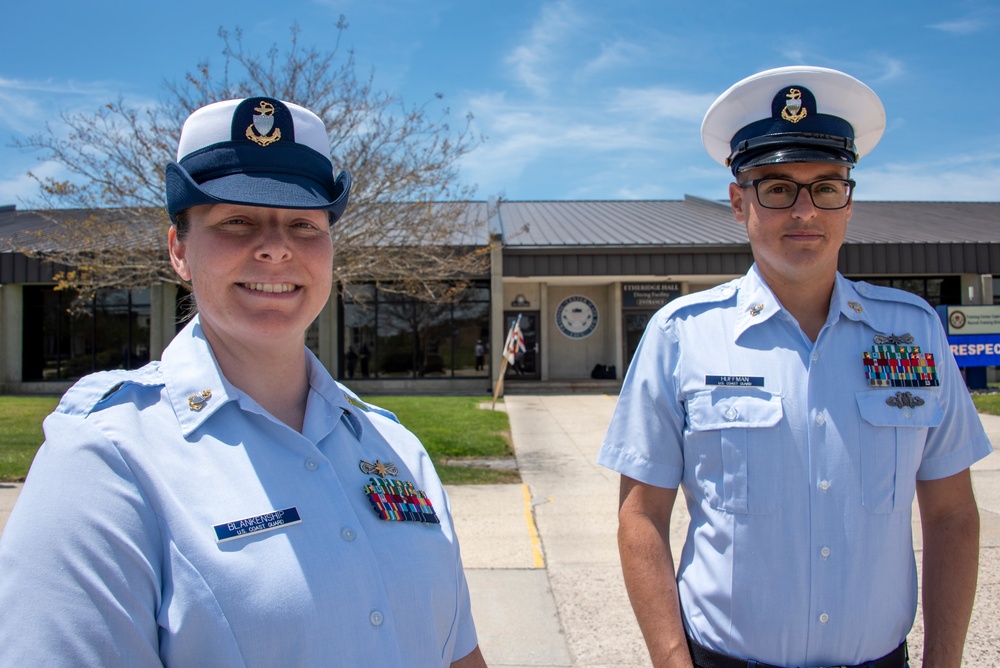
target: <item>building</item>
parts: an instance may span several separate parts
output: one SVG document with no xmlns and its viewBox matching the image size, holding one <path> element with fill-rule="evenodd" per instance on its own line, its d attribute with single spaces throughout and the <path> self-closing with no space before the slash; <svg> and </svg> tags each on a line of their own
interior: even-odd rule
<svg viewBox="0 0 1000 668">
<path fill-rule="evenodd" d="M 678 201 L 575 201 L 468 203 L 469 214 L 479 221 L 477 245 L 491 249 L 491 275 L 475 277 L 453 305 L 434 306 L 365 285 L 340 286 L 310 331 L 307 342 L 333 374 L 360 392 L 485 393 L 497 379 L 507 328 L 519 317 L 526 346 L 507 376 L 514 383 L 587 383 L 594 377 L 621 379 L 649 316 L 673 297 L 715 286 L 745 273 L 753 260 L 743 227 L 733 220 L 728 204 L 688 196 Z M 26 235 L 58 243 L 51 220 L 41 213 L 6 207 L 0 213 L 0 392 L 58 394 L 81 375 L 102 368 L 134 368 L 158 356 L 175 332 L 184 309 L 182 288 L 162 282 L 136 289 L 101 291 L 80 316 L 65 311 L 72 296 L 53 290 L 53 267 L 20 252 Z M 839 268 L 848 277 L 907 289 L 935 304 L 1000 304 L 1000 202 L 860 202 L 856 202 Z M 59 212 L 64 217 L 82 216 L 85 212 Z M 485 354 L 482 367 L 476 361 L 479 350 Z"/>
</svg>

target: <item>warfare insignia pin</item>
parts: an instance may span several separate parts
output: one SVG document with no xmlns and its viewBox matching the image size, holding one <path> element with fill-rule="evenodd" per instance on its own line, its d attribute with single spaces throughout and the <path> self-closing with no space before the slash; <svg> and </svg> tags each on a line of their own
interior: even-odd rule
<svg viewBox="0 0 1000 668">
<path fill-rule="evenodd" d="M 198 412 L 203 409 L 207 402 L 211 398 L 212 394 L 211 389 L 206 389 L 198 393 L 188 397 L 188 403 L 190 410 Z"/>
<path fill-rule="evenodd" d="M 376 473 L 381 477 L 385 477 L 386 475 L 397 476 L 399 472 L 398 467 L 392 462 L 382 463 L 378 458 L 374 464 L 362 459 L 359 465 L 361 471 L 366 474 Z"/>
<path fill-rule="evenodd" d="M 787 93 L 785 106 L 781 112 L 781 118 L 794 124 L 807 117 L 807 109 L 802 106 L 802 95 L 800 89 L 792 87 Z"/>
<path fill-rule="evenodd" d="M 921 397 L 912 395 L 910 392 L 897 392 L 885 400 L 887 405 L 899 408 L 915 408 L 924 405 L 925 401 Z"/>
<path fill-rule="evenodd" d="M 849 301 L 847 305 L 853 309 L 857 314 L 861 314 L 863 310 L 862 304 L 853 301 Z"/>
<path fill-rule="evenodd" d="M 913 336 L 908 333 L 901 335 L 888 334 L 890 335 L 878 334 L 874 336 L 873 343 L 883 345 L 888 344 L 892 345 L 907 344 L 912 344 L 914 340 Z"/>
<path fill-rule="evenodd" d="M 761 313 L 764 308 L 764 304 L 762 303 L 751 307 L 749 312 L 752 317 L 755 317 Z"/>
<path fill-rule="evenodd" d="M 259 113 L 253 115 L 253 121 L 251 125 L 247 127 L 246 133 L 246 137 L 261 146 L 267 146 L 277 141 L 281 138 L 281 133 L 280 128 L 274 128 L 274 116 L 275 108 L 272 103 L 262 100 L 254 110 Z M 270 133 L 274 130 L 273 135 Z"/>
<path fill-rule="evenodd" d="M 364 486 L 364 490 L 372 504 L 373 508 L 380 519 L 388 521 L 405 521 L 440 524 L 440 520 L 436 514 L 431 502 L 423 491 L 416 489 L 413 483 L 407 481 L 389 480 L 380 477 L 369 479 L 370 484 Z"/>
</svg>

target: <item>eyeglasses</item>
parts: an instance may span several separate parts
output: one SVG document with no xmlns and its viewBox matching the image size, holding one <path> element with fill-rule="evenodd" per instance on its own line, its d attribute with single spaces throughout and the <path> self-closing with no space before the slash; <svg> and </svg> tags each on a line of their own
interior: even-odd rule
<svg viewBox="0 0 1000 668">
<path fill-rule="evenodd" d="M 763 178 L 740 184 L 740 187 L 751 187 L 755 189 L 758 201 L 763 208 L 776 209 L 784 209 L 792 207 L 797 199 L 801 189 L 807 189 L 815 207 L 819 209 L 832 210 L 844 208 L 850 201 L 852 192 L 855 185 L 855 180 L 825 179 L 805 184 L 786 179 L 770 178 Z"/>
</svg>

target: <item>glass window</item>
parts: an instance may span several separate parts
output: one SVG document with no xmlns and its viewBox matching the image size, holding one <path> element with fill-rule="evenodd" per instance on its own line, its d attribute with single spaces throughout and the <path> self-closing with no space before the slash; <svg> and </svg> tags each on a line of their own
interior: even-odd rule
<svg viewBox="0 0 1000 668">
<path fill-rule="evenodd" d="M 392 378 L 436 378 L 462 376 L 486 376 L 489 344 L 489 287 L 473 286 L 462 291 L 448 304 L 433 304 L 390 291 L 376 289 L 374 285 L 346 286 L 343 292 L 343 349 L 342 378 L 367 377 Z"/>
<path fill-rule="evenodd" d="M 150 294 L 148 289 L 102 290 L 83 310 L 69 311 L 76 295 L 70 291 L 57 291 L 49 286 L 24 286 L 23 291 L 23 336 L 22 377 L 23 381 L 74 380 L 97 370 L 138 368 L 149 361 L 150 320 Z"/>
</svg>

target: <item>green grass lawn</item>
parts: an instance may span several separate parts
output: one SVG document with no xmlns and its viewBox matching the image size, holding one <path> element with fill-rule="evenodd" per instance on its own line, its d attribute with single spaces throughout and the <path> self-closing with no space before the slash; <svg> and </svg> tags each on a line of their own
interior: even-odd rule
<svg viewBox="0 0 1000 668">
<path fill-rule="evenodd" d="M 442 480 L 447 484 L 503 483 L 521 481 L 518 471 L 489 469 L 441 464 L 445 460 L 459 460 L 465 458 L 494 458 L 513 457 L 509 436 L 509 422 L 506 412 L 478 408 L 484 399 L 478 396 L 379 396 L 366 398 L 372 404 L 389 410 L 396 414 L 402 424 L 419 438 L 430 455 Z"/>
<path fill-rule="evenodd" d="M 1000 393 L 996 392 L 990 393 L 973 393 L 972 398 L 978 411 L 982 413 L 1000 416 Z"/>
<path fill-rule="evenodd" d="M 444 460 L 460 460 L 464 458 L 500 458 L 513 456 L 509 440 L 509 423 L 505 412 L 479 409 L 482 397 L 385 397 L 375 397 L 371 402 L 397 414 L 401 422 L 419 437 L 435 462 L 439 475 L 446 484 L 496 483 L 518 482 L 520 477 L 517 471 L 491 469 L 441 464 Z M 57 405 L 59 397 L 26 397 L 0 396 L 0 481 L 23 480 L 43 437 L 41 422 Z"/>
<path fill-rule="evenodd" d="M 60 397 L 30 397 L 0 396 L 0 481 L 22 480 L 26 473 L 43 438 L 41 423 L 45 416 L 52 412 L 58 403 Z"/>
</svg>

